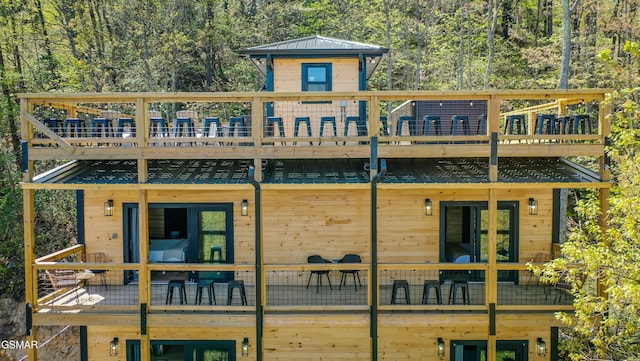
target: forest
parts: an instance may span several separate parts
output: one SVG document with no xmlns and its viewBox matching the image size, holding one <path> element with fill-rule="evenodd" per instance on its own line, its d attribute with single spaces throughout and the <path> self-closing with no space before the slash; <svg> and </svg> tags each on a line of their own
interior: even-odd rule
<svg viewBox="0 0 640 361">
<path fill-rule="evenodd" d="M 572 325 L 576 330 L 576 355 L 597 355 L 606 359 L 636 359 L 640 338 L 637 301 L 631 302 L 628 295 L 640 294 L 640 273 L 633 257 L 640 251 L 636 225 L 640 208 L 636 153 L 640 112 L 638 108 L 640 60 L 640 0 L 197 0 L 0 0 L 0 280 L 0 296 L 21 299 L 24 293 L 22 239 L 19 107 L 14 94 L 29 92 L 113 92 L 136 91 L 163 92 L 209 92 L 258 91 L 265 82 L 250 62 L 240 56 L 243 48 L 317 34 L 325 36 L 380 45 L 391 49 L 368 85 L 374 90 L 445 90 L 579 88 L 611 88 L 614 113 L 611 148 L 612 170 L 616 187 L 612 190 L 610 224 L 616 233 L 598 226 L 596 208 L 587 195 L 577 210 L 577 225 L 569 239 L 566 256 L 567 262 L 582 263 L 585 267 L 617 270 L 611 274 L 603 274 L 612 288 L 624 284 L 628 296 L 579 305 L 591 316 L 599 311 L 612 332 L 596 332 L 587 328 L 588 318 Z M 75 195 L 59 192 L 39 192 L 36 203 L 38 213 L 36 231 L 45 247 L 37 250 L 40 255 L 74 242 Z M 593 246 L 600 239 L 615 249 L 616 240 L 622 241 L 613 253 Z M 620 282 L 619 274 L 626 274 L 628 283 Z M 565 263 L 547 267 L 549 272 Z"/>
</svg>

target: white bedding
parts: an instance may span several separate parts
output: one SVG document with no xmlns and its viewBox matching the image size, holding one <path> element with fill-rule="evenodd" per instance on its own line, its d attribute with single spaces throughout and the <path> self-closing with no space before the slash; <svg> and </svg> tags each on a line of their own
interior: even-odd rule
<svg viewBox="0 0 640 361">
<path fill-rule="evenodd" d="M 149 262 L 186 262 L 187 258 L 189 243 L 187 239 L 151 239 L 149 247 Z"/>
</svg>

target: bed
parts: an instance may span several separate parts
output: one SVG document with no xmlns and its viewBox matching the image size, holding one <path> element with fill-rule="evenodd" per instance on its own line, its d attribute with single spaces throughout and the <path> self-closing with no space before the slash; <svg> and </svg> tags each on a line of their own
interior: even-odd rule
<svg viewBox="0 0 640 361">
<path fill-rule="evenodd" d="M 186 262 L 188 253 L 189 243 L 187 239 L 151 239 L 149 247 L 149 262 Z"/>
<path fill-rule="evenodd" d="M 446 243 L 445 248 L 445 255 L 448 262 L 459 263 L 470 263 L 470 252 L 463 246 L 459 243 Z"/>
</svg>

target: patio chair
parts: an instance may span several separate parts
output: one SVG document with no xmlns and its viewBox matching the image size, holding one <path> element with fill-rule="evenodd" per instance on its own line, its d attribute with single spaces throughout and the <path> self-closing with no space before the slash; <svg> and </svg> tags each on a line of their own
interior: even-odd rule
<svg viewBox="0 0 640 361">
<path fill-rule="evenodd" d="M 107 258 L 106 254 L 101 252 L 91 253 L 83 254 L 79 255 L 79 261 L 83 263 L 107 263 Z M 108 290 L 108 287 L 106 282 L 106 278 L 105 273 L 106 275 L 107 270 L 101 269 L 90 269 L 89 271 L 95 275 L 100 277 L 102 285 Z"/>
<path fill-rule="evenodd" d="M 548 262 L 552 260 L 553 256 L 549 254 L 545 253 L 537 253 L 530 261 L 530 263 L 536 264 L 540 264 Z M 535 276 L 535 275 L 532 271 L 528 271 L 529 275 L 526 283 L 527 287 L 531 284 L 531 278 Z M 537 280 L 536 286 L 539 286 L 540 281 L 538 277 Z"/>
<path fill-rule="evenodd" d="M 79 281 L 76 276 L 76 272 L 72 270 L 56 270 L 52 271 L 46 270 L 45 271 L 48 277 L 55 292 L 61 290 L 69 288 L 73 290 L 75 294 L 76 302 L 78 301 L 78 289 Z"/>
<path fill-rule="evenodd" d="M 341 289 L 342 285 L 346 285 L 347 275 L 352 275 L 353 278 L 355 291 L 357 292 L 356 276 L 361 288 L 362 286 L 361 281 L 359 275 L 359 270 L 339 270 L 342 274 L 340 283 L 339 290 Z M 362 263 L 360 255 L 355 254 L 347 254 L 337 263 Z"/>
<path fill-rule="evenodd" d="M 322 276 L 325 275 L 329 284 L 331 290 L 332 287 L 329 275 L 330 271 L 328 270 L 312 270 L 310 274 L 306 288 L 308 289 L 313 275 L 316 275 L 317 280 L 316 281 L 316 290 L 318 294 L 320 288 L 322 284 Z M 311 264 L 326 263 L 330 263 L 332 262 L 325 259 L 318 255 L 313 255 L 308 257 L 307 261 Z"/>
</svg>

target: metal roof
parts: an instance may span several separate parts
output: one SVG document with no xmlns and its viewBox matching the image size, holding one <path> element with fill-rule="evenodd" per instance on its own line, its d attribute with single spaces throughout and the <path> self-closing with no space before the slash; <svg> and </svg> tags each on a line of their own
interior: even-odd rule
<svg viewBox="0 0 640 361">
<path fill-rule="evenodd" d="M 369 159 L 305 159 L 303 160 L 271 160 L 263 162 L 263 184 L 363 184 L 369 182 Z M 433 184 L 456 183 L 488 183 L 489 164 L 487 158 L 444 158 L 440 159 L 387 159 L 387 173 L 381 182 L 386 184 L 429 183 Z M 249 160 L 148 160 L 148 184 L 248 184 L 248 169 L 253 162 Z M 589 183 L 601 181 L 596 174 L 560 158 L 499 158 L 498 181 L 508 183 Z M 137 162 L 133 160 L 97 160 L 95 161 L 74 161 L 37 177 L 34 183 L 65 184 L 137 184 Z"/>
<path fill-rule="evenodd" d="M 381 46 L 315 35 L 306 37 L 251 47 L 242 50 L 242 53 L 246 55 L 260 71 L 264 75 L 266 75 L 266 62 L 262 61 L 268 54 L 274 57 L 356 57 L 361 54 L 365 56 L 368 64 L 366 67 L 366 78 L 369 79 L 381 61 L 383 56 L 389 49 Z"/>
<path fill-rule="evenodd" d="M 300 38 L 251 47 L 244 49 L 243 53 L 249 55 L 283 55 L 302 54 L 306 55 L 311 54 L 331 55 L 348 54 L 381 55 L 388 52 L 387 48 L 375 45 L 315 35 L 307 37 Z"/>
</svg>

